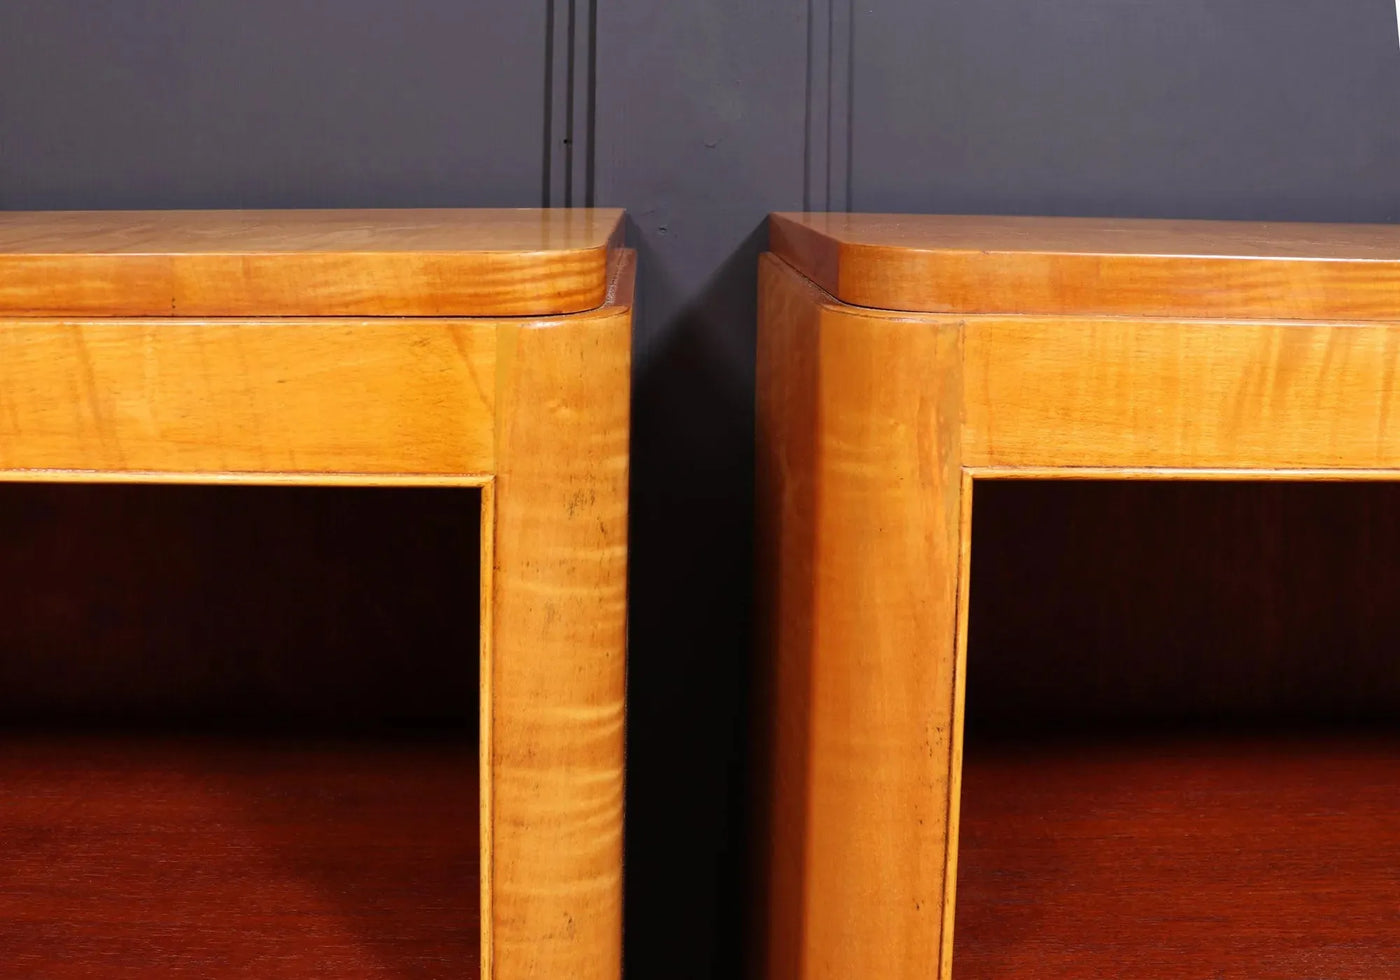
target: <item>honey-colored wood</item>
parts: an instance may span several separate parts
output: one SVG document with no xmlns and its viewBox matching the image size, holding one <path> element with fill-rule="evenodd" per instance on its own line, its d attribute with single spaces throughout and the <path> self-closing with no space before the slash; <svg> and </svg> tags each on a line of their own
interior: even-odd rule
<svg viewBox="0 0 1400 980">
<path fill-rule="evenodd" d="M 99 472 L 258 473 L 270 472 L 463 474 L 493 472 L 494 365 L 497 321 L 377 318 L 180 321 L 0 319 L 0 470 L 83 470 Z"/>
<path fill-rule="evenodd" d="M 1240 318 L 1249 319 L 1400 319 L 1400 226 L 1021 217 L 817 214 L 775 214 L 771 224 L 771 249 L 838 299 L 849 304 L 893 310 L 930 312 Z"/>
<path fill-rule="evenodd" d="M 775 798 L 763 848 L 771 857 L 767 977 L 912 977 L 937 965 L 942 931 L 951 799 L 961 476 L 959 425 L 962 399 L 960 337 L 956 327 L 924 329 L 820 302 L 815 289 L 770 256 L 760 268 L 759 430 L 761 566 L 773 592 L 764 633 L 773 644 Z"/>
<path fill-rule="evenodd" d="M 1301 323 L 971 317 L 964 321 L 968 387 L 980 394 L 966 403 L 965 458 L 970 465 L 1331 469 L 1400 469 L 1400 405 L 1396 405 L 1394 376 L 1400 351 L 1400 323 Z"/>
<path fill-rule="evenodd" d="M 765 894 L 767 976 L 796 980 L 871 975 L 900 980 L 959 976 L 954 935 L 959 790 L 969 569 L 976 566 L 969 510 L 977 481 L 995 478 L 1400 479 L 1400 429 L 1394 421 L 1400 344 L 1400 228 L 811 215 L 775 217 L 761 271 L 758 396 L 760 647 L 770 669 Z"/>
<path fill-rule="evenodd" d="M 623 754 L 632 254 L 620 249 L 620 211 L 522 212 L 365 212 L 0 215 L 0 480 L 19 482 L 481 487 L 480 882 L 458 882 L 466 895 L 480 887 L 482 976 L 490 980 L 618 980 L 621 968 Z"/>
<path fill-rule="evenodd" d="M 621 971 L 622 853 L 629 422 L 631 258 L 615 279 L 615 294 L 605 309 L 552 322 L 522 321 L 499 327 L 497 354 L 497 443 L 490 649 L 482 671 L 490 676 L 490 802 L 492 835 L 489 949 L 492 980 L 568 977 L 572 980 L 616 980 Z"/>
<path fill-rule="evenodd" d="M 622 212 L 615 209 L 537 210 L 433 209 L 429 210 L 341 210 L 97 212 L 0 212 L 0 316 L 108 317 L 469 316 L 553 315 L 594 309 L 605 302 L 608 258 L 621 244 Z"/>
</svg>

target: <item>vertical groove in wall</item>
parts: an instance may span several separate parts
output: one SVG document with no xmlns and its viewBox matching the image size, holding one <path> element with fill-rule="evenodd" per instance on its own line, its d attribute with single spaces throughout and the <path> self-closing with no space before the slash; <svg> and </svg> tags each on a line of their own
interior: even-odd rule
<svg viewBox="0 0 1400 980">
<path fill-rule="evenodd" d="M 832 0 L 834 13 L 833 32 L 836 42 L 833 48 L 831 75 L 833 81 L 832 96 L 832 176 L 830 210 L 848 211 L 853 209 L 852 192 L 852 155 L 854 144 L 852 135 L 854 98 L 854 0 Z"/>
<path fill-rule="evenodd" d="M 576 0 L 568 0 L 567 33 L 569 39 L 565 75 L 564 165 L 563 206 L 573 207 L 574 177 L 575 97 L 577 64 L 575 43 L 577 36 Z"/>
<path fill-rule="evenodd" d="M 593 207 L 595 203 L 596 179 L 596 132 L 597 78 L 597 46 L 598 0 L 589 0 L 586 62 L 587 74 L 586 102 L 585 153 L 585 188 L 584 207 Z"/>
<path fill-rule="evenodd" d="M 853 81 L 852 64 L 854 13 L 853 0 L 808 0 L 806 102 L 804 117 L 805 162 L 803 184 L 804 209 L 820 211 L 849 211 L 851 192 L 850 162 L 853 142 L 851 138 Z"/>
<path fill-rule="evenodd" d="M 804 104 L 804 157 L 803 190 L 802 198 L 804 211 L 812 211 L 812 180 L 814 145 L 813 141 L 814 79 L 814 50 L 815 4 L 821 0 L 807 0 L 806 70 Z"/>
<path fill-rule="evenodd" d="M 544 183 L 543 204 L 547 207 L 591 206 L 595 196 L 595 151 L 597 70 L 597 0 L 546 0 L 544 157 L 542 170 Z M 567 3 L 567 9 L 555 10 L 558 3 Z"/>
<path fill-rule="evenodd" d="M 544 52 L 544 85 L 542 159 L 542 182 L 541 205 L 547 207 L 551 206 L 553 189 L 552 172 L 554 73 L 555 0 L 546 0 Z"/>
</svg>

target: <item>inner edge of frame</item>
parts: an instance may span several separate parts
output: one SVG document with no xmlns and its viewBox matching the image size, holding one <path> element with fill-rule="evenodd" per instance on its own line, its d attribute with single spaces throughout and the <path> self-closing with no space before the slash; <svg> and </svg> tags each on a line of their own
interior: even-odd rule
<svg viewBox="0 0 1400 980">
<path fill-rule="evenodd" d="M 494 475 L 487 473 L 436 474 L 344 472 L 334 471 L 279 472 L 239 471 L 197 471 L 193 472 L 38 469 L 0 470 L 0 483 L 224 485 L 269 486 L 305 486 L 428 487 L 432 486 L 484 488 L 492 483 Z"/>
<path fill-rule="evenodd" d="M 1002 480 L 1035 479 L 1092 480 L 1253 481 L 1298 481 L 1321 482 L 1371 481 L 1400 481 L 1400 469 L 1367 469 L 1300 467 L 1237 468 L 1223 467 L 1105 467 L 1083 466 L 1050 467 L 966 466 L 963 471 L 968 480 L 995 479 Z"/>
</svg>

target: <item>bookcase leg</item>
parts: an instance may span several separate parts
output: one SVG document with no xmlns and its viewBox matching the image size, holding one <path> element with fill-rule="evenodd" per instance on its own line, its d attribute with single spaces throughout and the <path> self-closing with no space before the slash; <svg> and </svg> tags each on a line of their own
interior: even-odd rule
<svg viewBox="0 0 1400 980">
<path fill-rule="evenodd" d="M 628 310 L 542 322 L 505 323 L 498 329 L 496 478 L 490 494 L 494 527 L 489 646 L 486 659 L 489 827 L 488 980 L 539 979 L 618 980 L 621 971 L 623 790 L 630 341 Z"/>
<path fill-rule="evenodd" d="M 946 970 L 951 940 L 951 878 L 957 805 L 959 590 L 967 522 L 959 447 L 962 408 L 960 326 L 918 322 L 839 306 L 775 258 L 766 257 L 761 271 L 758 385 L 758 480 L 760 612 L 759 647 L 769 667 L 768 816 L 759 854 L 766 854 L 766 945 L 761 973 L 771 980 L 853 977 L 924 980 Z"/>
</svg>

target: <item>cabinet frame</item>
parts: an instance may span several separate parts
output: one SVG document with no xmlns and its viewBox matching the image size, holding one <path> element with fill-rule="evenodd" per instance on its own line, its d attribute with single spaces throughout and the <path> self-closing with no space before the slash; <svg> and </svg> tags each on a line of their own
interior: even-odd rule
<svg viewBox="0 0 1400 980">
<path fill-rule="evenodd" d="M 1400 412 L 1395 403 L 1400 324 L 1393 321 L 905 312 L 842 303 L 775 254 L 761 258 L 757 398 L 759 653 L 765 667 L 767 800 L 760 846 L 764 859 L 762 976 L 782 980 L 869 975 L 899 980 L 952 975 L 972 512 L 977 482 L 985 479 L 1400 480 Z M 896 263 L 889 281 L 907 284 Z"/>
<path fill-rule="evenodd" d="M 492 980 L 551 977 L 617 980 L 621 973 L 627 539 L 633 252 L 612 250 L 605 303 L 594 311 L 513 317 L 281 317 L 193 318 L 0 317 L 0 482 L 129 483 L 480 488 L 482 533 L 480 680 L 481 975 Z"/>
</svg>

